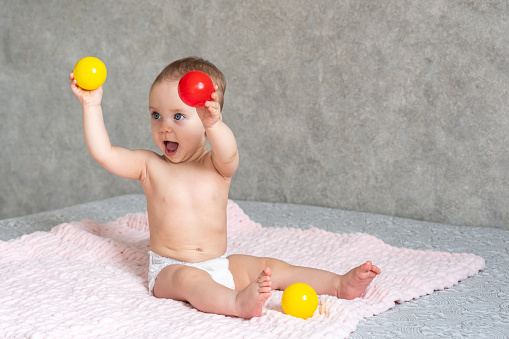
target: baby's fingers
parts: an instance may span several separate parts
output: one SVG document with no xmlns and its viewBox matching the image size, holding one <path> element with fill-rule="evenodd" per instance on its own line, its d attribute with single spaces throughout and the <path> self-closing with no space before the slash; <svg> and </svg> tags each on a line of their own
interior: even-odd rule
<svg viewBox="0 0 509 339">
<path fill-rule="evenodd" d="M 72 89 L 73 89 L 73 91 L 78 88 L 80 88 L 77 85 L 77 81 L 74 77 L 74 75 L 72 72 L 69 77 L 69 81 Z"/>
<path fill-rule="evenodd" d="M 214 91 L 211 95 L 211 98 L 212 100 L 206 102 L 205 105 L 208 108 L 211 113 L 214 113 L 214 111 L 217 111 L 218 114 L 220 110 L 220 106 L 218 100 L 219 97 L 217 93 L 218 87 L 217 85 L 214 85 Z"/>
<path fill-rule="evenodd" d="M 205 106 L 211 114 L 218 114 L 220 111 L 220 107 L 219 103 L 215 100 L 213 101 L 207 101 L 205 104 Z M 212 96 L 216 95 L 217 96 L 214 92 Z"/>
<path fill-rule="evenodd" d="M 214 91 L 211 95 L 211 99 L 214 101 L 217 101 L 219 97 L 217 93 L 218 87 L 217 85 L 214 85 Z"/>
</svg>

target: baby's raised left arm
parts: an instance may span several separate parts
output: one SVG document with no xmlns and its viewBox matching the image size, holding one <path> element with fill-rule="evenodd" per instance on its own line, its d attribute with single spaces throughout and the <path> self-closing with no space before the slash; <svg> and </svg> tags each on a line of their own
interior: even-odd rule
<svg viewBox="0 0 509 339">
<path fill-rule="evenodd" d="M 238 166 L 239 158 L 236 140 L 233 133 L 229 127 L 223 122 L 219 103 L 217 100 L 218 96 L 217 93 L 212 93 L 212 101 L 207 101 L 204 107 L 197 109 L 199 115 L 205 128 L 206 134 L 212 148 L 212 161 L 217 171 L 225 178 L 231 178 L 235 172 Z"/>
</svg>

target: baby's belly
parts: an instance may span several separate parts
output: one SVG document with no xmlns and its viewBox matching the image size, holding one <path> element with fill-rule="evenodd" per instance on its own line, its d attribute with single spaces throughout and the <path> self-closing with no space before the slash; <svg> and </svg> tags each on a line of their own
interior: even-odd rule
<svg viewBox="0 0 509 339">
<path fill-rule="evenodd" d="M 161 256 L 167 257 L 186 262 L 200 262 L 210 260 L 222 256 L 226 251 L 227 247 L 226 230 L 226 225 L 219 230 L 213 229 L 214 230 L 195 228 L 191 228 L 172 226 L 150 226 L 150 250 Z"/>
<path fill-rule="evenodd" d="M 226 250 L 226 246 L 220 246 L 210 247 L 204 246 L 193 248 L 186 249 L 180 248 L 178 249 L 170 247 L 165 244 L 161 244 L 156 241 L 151 240 L 150 245 L 150 250 L 156 253 L 161 256 L 175 259 L 180 261 L 187 262 L 201 262 L 211 260 L 220 257 L 225 254 Z"/>
<path fill-rule="evenodd" d="M 190 193 L 186 194 L 182 193 L 171 199 L 147 199 L 147 205 L 150 233 L 150 244 L 151 250 L 161 256 L 167 257 L 186 262 L 198 262 L 210 260 L 221 256 L 226 252 L 227 244 L 227 225 L 226 206 L 227 200 L 220 199 L 216 200 L 204 195 L 199 199 Z"/>
</svg>

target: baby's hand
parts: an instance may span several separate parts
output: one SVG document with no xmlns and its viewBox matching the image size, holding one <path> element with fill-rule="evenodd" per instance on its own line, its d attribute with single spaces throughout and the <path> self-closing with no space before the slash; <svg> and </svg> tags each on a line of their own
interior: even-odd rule
<svg viewBox="0 0 509 339">
<path fill-rule="evenodd" d="M 101 103 L 103 91 L 102 86 L 95 90 L 91 91 L 84 90 L 78 86 L 73 73 L 71 73 L 69 78 L 71 89 L 76 96 L 81 105 L 84 106 L 100 105 Z"/>
<path fill-rule="evenodd" d="M 214 124 L 222 119 L 220 105 L 218 101 L 218 96 L 217 92 L 218 86 L 214 85 L 215 92 L 211 96 L 212 101 L 207 101 L 203 107 L 197 108 L 197 112 L 205 128 L 214 126 Z"/>
</svg>

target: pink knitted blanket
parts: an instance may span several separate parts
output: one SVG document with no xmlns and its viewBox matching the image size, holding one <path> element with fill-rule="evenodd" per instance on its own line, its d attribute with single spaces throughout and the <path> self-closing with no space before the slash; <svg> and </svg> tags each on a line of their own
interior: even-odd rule
<svg viewBox="0 0 509 339">
<path fill-rule="evenodd" d="M 335 337 L 345 337 L 354 330 L 361 318 L 374 316 L 393 307 L 397 303 L 407 301 L 455 285 L 459 281 L 475 274 L 484 267 L 484 260 L 476 255 L 421 251 L 392 247 L 367 234 L 336 234 L 317 229 L 306 230 L 262 227 L 249 219 L 235 203 L 230 202 L 228 206 L 229 253 L 241 253 L 280 258 L 294 264 L 303 265 L 334 271 L 341 274 L 369 259 L 375 262 L 382 270 L 382 274 L 375 279 L 362 297 L 349 301 L 320 295 L 318 308 L 312 318 L 304 320 L 285 315 L 280 304 L 281 292 L 275 291 L 264 307 L 261 317 L 247 320 L 199 312 L 186 303 L 160 299 L 150 296 L 147 289 L 148 252 L 148 228 L 146 214 L 131 214 L 104 225 L 89 220 L 58 225 L 49 232 L 38 232 L 0 243 L 0 333 L 6 337 L 38 337 L 63 338 L 67 337 L 178 338 L 186 337 L 207 338 L 251 337 L 275 338 L 282 337 L 303 338 L 331 335 Z"/>
</svg>

